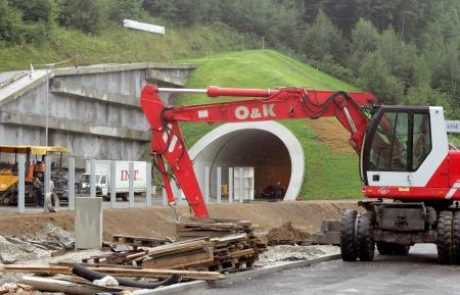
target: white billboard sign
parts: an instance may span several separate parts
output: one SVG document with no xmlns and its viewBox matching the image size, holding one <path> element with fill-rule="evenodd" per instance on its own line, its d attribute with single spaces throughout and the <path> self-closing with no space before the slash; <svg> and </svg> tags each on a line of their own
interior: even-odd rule
<svg viewBox="0 0 460 295">
<path fill-rule="evenodd" d="M 446 128 L 447 132 L 454 133 L 460 133 L 460 121 L 446 120 Z"/>
<path fill-rule="evenodd" d="M 134 20 L 124 19 L 123 21 L 123 25 L 124 27 L 143 31 L 160 34 L 165 34 L 165 27 L 146 23 L 139 22 Z"/>
</svg>

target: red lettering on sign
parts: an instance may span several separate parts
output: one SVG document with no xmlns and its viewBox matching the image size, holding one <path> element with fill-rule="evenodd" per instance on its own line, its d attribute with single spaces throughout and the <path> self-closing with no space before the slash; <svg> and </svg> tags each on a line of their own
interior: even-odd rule
<svg viewBox="0 0 460 295">
<path fill-rule="evenodd" d="M 125 181 L 129 180 L 129 174 L 128 170 L 121 170 L 121 181 Z M 140 175 L 138 170 L 134 170 L 134 176 L 133 180 L 135 181 L 140 180 L 142 179 Z"/>
<path fill-rule="evenodd" d="M 121 181 L 125 181 L 129 179 L 128 178 L 129 174 L 127 170 L 121 170 Z"/>
</svg>

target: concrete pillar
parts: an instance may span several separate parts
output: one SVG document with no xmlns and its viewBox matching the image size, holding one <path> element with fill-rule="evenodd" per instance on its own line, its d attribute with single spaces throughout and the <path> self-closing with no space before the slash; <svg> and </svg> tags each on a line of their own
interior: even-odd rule
<svg viewBox="0 0 460 295">
<path fill-rule="evenodd" d="M 164 206 L 168 205 L 167 194 L 166 195 L 166 190 L 163 186 L 162 191 L 162 203 Z"/>
<path fill-rule="evenodd" d="M 204 188 L 204 200 L 206 204 L 208 204 L 210 200 L 210 193 L 209 189 L 210 183 L 209 185 L 210 175 L 210 167 L 206 165 L 205 170 Z"/>
<path fill-rule="evenodd" d="M 240 167 L 239 170 L 239 202 L 242 203 L 243 203 L 244 199 L 244 182 L 243 171 L 244 171 L 242 167 Z"/>
<path fill-rule="evenodd" d="M 45 169 L 44 182 L 45 180 L 44 189 L 44 193 L 45 195 L 50 192 L 51 171 L 51 164 L 53 159 L 51 154 L 47 154 L 45 158 Z M 48 210 L 47 206 L 44 203 L 44 211 L 47 212 Z"/>
<path fill-rule="evenodd" d="M 228 178 L 228 202 L 231 203 L 233 202 L 233 168 L 230 167 L 229 169 Z"/>
<path fill-rule="evenodd" d="M 73 157 L 69 157 L 68 172 L 68 209 L 70 210 L 74 210 L 75 208 L 75 181 L 76 183 L 75 174 L 75 158 Z"/>
<path fill-rule="evenodd" d="M 152 164 L 149 162 L 147 162 L 146 167 L 146 177 L 145 175 L 146 182 L 146 205 L 147 207 L 151 207 L 152 205 L 152 187 L 151 172 Z"/>
<path fill-rule="evenodd" d="M 221 167 L 217 167 L 216 176 L 216 193 L 217 203 L 220 204 L 221 202 L 221 186 L 222 176 Z"/>
<path fill-rule="evenodd" d="M 100 248 L 102 245 L 103 221 L 102 198 L 96 198 L 76 197 L 75 224 L 75 249 L 85 249 Z"/>
<path fill-rule="evenodd" d="M 94 158 L 93 157 L 90 161 L 90 197 L 96 197 L 96 162 Z"/>
<path fill-rule="evenodd" d="M 18 212 L 20 213 L 24 213 L 25 211 L 25 160 L 26 162 L 25 154 L 19 154 L 18 157 L 18 178 L 19 176 L 18 183 Z"/>
<path fill-rule="evenodd" d="M 115 161 L 111 161 L 110 164 L 110 206 L 111 208 L 115 208 L 116 206 L 116 163 Z"/>
<path fill-rule="evenodd" d="M 133 161 L 130 161 L 129 164 L 128 180 L 129 182 L 129 207 L 132 208 L 134 207 L 134 165 Z"/>
</svg>

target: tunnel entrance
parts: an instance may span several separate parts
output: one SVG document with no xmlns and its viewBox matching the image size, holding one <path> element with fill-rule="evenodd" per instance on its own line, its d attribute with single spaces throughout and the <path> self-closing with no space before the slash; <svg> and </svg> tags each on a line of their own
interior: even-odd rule
<svg viewBox="0 0 460 295">
<path fill-rule="evenodd" d="M 290 179 L 291 171 L 291 165 L 288 150 L 282 141 L 274 135 L 265 131 L 251 129 L 249 130 L 244 130 L 230 134 L 228 139 L 215 153 L 210 166 L 210 175 L 215 175 L 217 167 L 222 167 L 222 180 L 228 179 L 228 167 L 253 167 L 253 187 L 254 199 L 265 198 L 269 198 L 273 188 L 278 184 L 284 191 L 280 197 L 283 198 Z M 210 192 L 216 190 L 216 181 L 210 181 Z"/>
<path fill-rule="evenodd" d="M 221 174 L 221 191 L 224 198 L 229 191 L 235 192 L 237 183 L 229 188 L 232 182 L 229 178 L 229 168 L 233 169 L 233 175 L 238 174 L 239 167 L 244 167 L 246 176 L 253 174 L 248 178 L 253 185 L 245 183 L 245 190 L 251 189 L 251 194 L 255 200 L 269 198 L 275 187 L 278 183 L 285 195 L 284 200 L 293 200 L 298 196 L 303 179 L 304 165 L 303 150 L 295 137 L 288 129 L 276 122 L 258 122 L 254 123 L 243 123 L 225 124 L 215 129 L 206 135 L 190 149 L 190 155 L 194 163 L 194 167 L 201 189 L 204 194 L 208 192 L 211 197 L 217 196 L 217 174 Z M 209 173 L 209 180 L 205 179 Z"/>
</svg>

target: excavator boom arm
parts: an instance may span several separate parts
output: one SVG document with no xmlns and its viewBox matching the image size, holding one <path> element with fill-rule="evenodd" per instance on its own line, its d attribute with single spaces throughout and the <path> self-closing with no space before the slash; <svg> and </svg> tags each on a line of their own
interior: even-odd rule
<svg viewBox="0 0 460 295">
<path fill-rule="evenodd" d="M 196 217 L 207 217 L 207 211 L 193 169 L 178 122 L 206 122 L 210 123 L 221 122 L 248 122 L 268 120 L 281 120 L 307 118 L 315 118 L 335 116 L 338 120 L 351 134 L 350 143 L 359 154 L 369 118 L 361 111 L 361 106 L 374 103 L 374 97 L 369 93 L 353 93 L 309 90 L 301 88 L 257 89 L 221 88 L 212 87 L 205 89 L 161 89 L 151 85 L 146 85 L 142 91 L 141 98 L 141 105 L 151 127 L 152 133 L 151 152 L 161 173 L 170 204 L 175 205 L 175 199 L 170 186 L 169 176 L 164 159 L 168 163 L 170 171 L 185 195 Z M 226 96 L 237 97 L 252 97 L 249 99 L 242 99 L 204 104 L 185 106 L 166 106 L 160 97 L 162 91 L 170 92 L 206 93 L 210 97 Z"/>
</svg>

